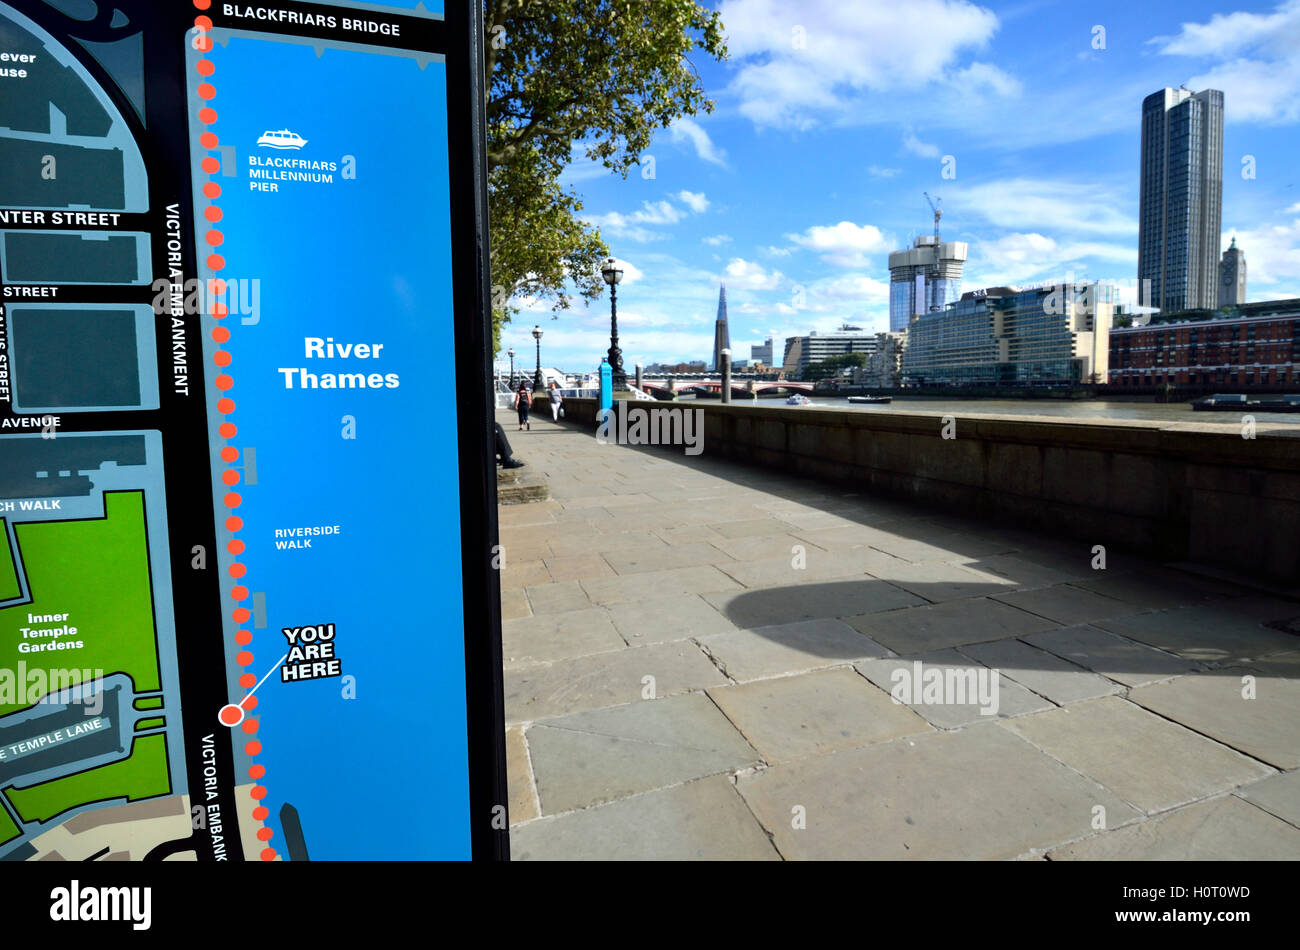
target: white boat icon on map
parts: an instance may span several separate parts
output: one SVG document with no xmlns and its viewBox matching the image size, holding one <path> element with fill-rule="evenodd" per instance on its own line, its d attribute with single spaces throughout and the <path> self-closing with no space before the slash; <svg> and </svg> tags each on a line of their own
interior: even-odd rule
<svg viewBox="0 0 1300 950">
<path fill-rule="evenodd" d="M 268 130 L 259 137 L 256 144 L 261 147 L 268 147 L 280 149 L 301 149 L 308 141 L 296 133 L 284 128 L 283 130 Z"/>
</svg>

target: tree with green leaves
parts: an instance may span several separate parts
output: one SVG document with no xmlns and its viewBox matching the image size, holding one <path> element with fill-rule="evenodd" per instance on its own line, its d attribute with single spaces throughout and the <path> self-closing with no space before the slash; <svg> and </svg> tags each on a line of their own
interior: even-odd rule
<svg viewBox="0 0 1300 950">
<path fill-rule="evenodd" d="M 581 219 L 581 196 L 560 184 L 559 177 L 569 162 L 582 155 L 625 177 L 639 164 L 655 133 L 684 116 L 713 111 L 689 56 L 697 50 L 719 60 L 726 59 L 720 16 L 693 0 L 485 0 L 487 131 L 494 349 L 499 349 L 500 327 L 514 315 L 509 299 L 518 295 L 552 300 L 557 311 L 570 305 L 570 291 L 595 299 L 604 289 L 598 265 L 610 253 L 600 234 Z"/>
<path fill-rule="evenodd" d="M 846 353 L 827 357 L 822 360 L 808 364 L 804 373 L 806 381 L 816 381 L 833 377 L 839 375 L 844 369 L 865 367 L 867 357 L 862 353 Z"/>
</svg>

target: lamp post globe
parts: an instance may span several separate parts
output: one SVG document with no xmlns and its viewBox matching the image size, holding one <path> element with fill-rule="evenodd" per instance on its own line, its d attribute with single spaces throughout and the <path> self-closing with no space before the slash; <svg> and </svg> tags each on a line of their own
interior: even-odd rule
<svg viewBox="0 0 1300 950">
<path fill-rule="evenodd" d="M 617 286 L 623 275 L 623 271 L 612 256 L 602 264 L 601 273 L 604 280 L 610 286 L 611 296 L 611 345 L 608 351 L 608 361 L 611 368 L 612 383 L 615 390 L 627 390 L 627 378 L 623 366 L 622 355 L 618 340 L 616 300 Z"/>
<path fill-rule="evenodd" d="M 540 341 L 544 333 L 536 324 L 531 332 L 536 342 L 536 369 L 533 382 L 533 388 L 535 393 L 540 393 L 545 387 L 544 377 L 542 373 L 540 359 Z"/>
</svg>

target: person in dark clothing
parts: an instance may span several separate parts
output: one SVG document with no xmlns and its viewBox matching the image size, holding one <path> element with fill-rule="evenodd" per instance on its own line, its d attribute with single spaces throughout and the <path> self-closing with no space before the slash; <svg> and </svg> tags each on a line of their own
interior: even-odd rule
<svg viewBox="0 0 1300 950">
<path fill-rule="evenodd" d="M 525 462 L 513 458 L 511 448 L 504 429 L 500 423 L 495 423 L 495 433 L 496 453 L 500 458 L 501 468 L 512 469 L 525 466 Z"/>
<path fill-rule="evenodd" d="M 526 380 L 521 380 L 515 396 L 514 405 L 518 412 L 519 428 L 522 432 L 526 427 L 530 430 L 529 414 L 532 400 L 530 389 Z"/>
</svg>

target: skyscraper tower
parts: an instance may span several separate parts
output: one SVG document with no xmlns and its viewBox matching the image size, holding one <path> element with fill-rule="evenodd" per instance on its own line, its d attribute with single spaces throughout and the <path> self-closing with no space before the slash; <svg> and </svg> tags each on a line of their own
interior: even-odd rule
<svg viewBox="0 0 1300 950">
<path fill-rule="evenodd" d="M 1244 252 L 1237 247 L 1234 235 L 1229 249 L 1224 251 L 1219 267 L 1218 303 L 1219 307 L 1238 305 L 1246 303 L 1246 262 Z"/>
<path fill-rule="evenodd" d="M 912 248 L 891 252 L 888 259 L 890 274 L 890 310 L 889 327 L 891 332 L 907 330 L 913 317 L 941 309 L 959 298 L 963 265 L 968 256 L 968 244 L 964 242 L 942 242 L 936 234 L 917 237 Z"/>
<path fill-rule="evenodd" d="M 1145 97 L 1142 110 L 1138 279 L 1151 282 L 1139 288 L 1140 300 L 1165 312 L 1217 306 L 1222 198 L 1222 165 L 1224 105 L 1223 92 L 1211 89 L 1196 93 L 1185 88 L 1168 88 Z"/>
<path fill-rule="evenodd" d="M 730 345 L 725 287 L 725 283 L 721 285 L 715 328 L 715 336 L 712 363 L 710 369 L 714 371 L 721 371 L 721 354 L 724 349 L 730 349 Z"/>
</svg>

